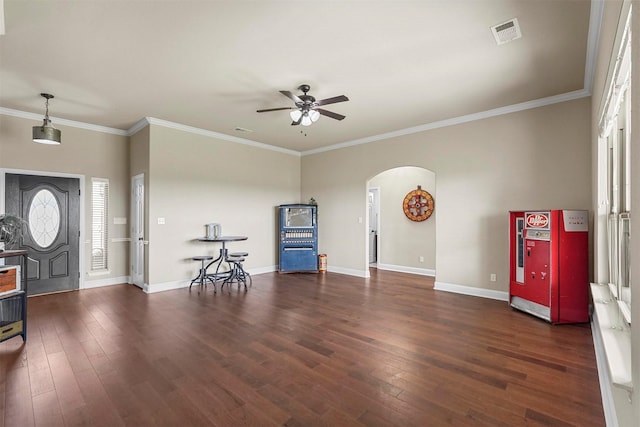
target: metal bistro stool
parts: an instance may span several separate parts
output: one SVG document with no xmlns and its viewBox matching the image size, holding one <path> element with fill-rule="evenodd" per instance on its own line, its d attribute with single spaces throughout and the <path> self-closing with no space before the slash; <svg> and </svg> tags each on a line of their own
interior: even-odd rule
<svg viewBox="0 0 640 427">
<path fill-rule="evenodd" d="M 201 261 L 201 267 L 198 276 L 191 280 L 190 284 L 189 289 L 191 289 L 191 287 L 194 283 L 198 283 L 201 287 L 206 284 L 207 280 L 213 284 L 214 288 L 214 293 L 216 293 L 216 287 L 215 282 L 212 278 L 207 276 L 205 262 L 213 259 L 213 256 L 207 256 L 196 256 L 192 257 L 192 261 Z"/>
<path fill-rule="evenodd" d="M 246 260 L 244 258 L 248 256 L 248 252 L 236 252 L 228 254 L 225 261 L 229 264 L 230 268 L 229 276 L 222 282 L 221 289 L 225 283 L 231 283 L 235 280 L 237 282 L 239 287 L 241 282 L 244 286 L 246 292 L 247 288 L 247 278 L 249 279 L 249 283 L 252 284 L 252 280 L 250 274 L 245 271 L 242 263 Z"/>
</svg>

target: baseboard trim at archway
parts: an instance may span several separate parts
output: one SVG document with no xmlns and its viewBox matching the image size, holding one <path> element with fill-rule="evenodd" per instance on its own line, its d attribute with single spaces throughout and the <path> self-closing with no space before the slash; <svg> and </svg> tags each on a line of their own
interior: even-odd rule
<svg viewBox="0 0 640 427">
<path fill-rule="evenodd" d="M 436 273 L 434 269 L 429 269 L 419 268 L 404 266 L 378 263 L 376 267 L 381 270 L 400 272 L 421 275 L 435 277 Z"/>
<path fill-rule="evenodd" d="M 434 284 L 434 290 L 444 291 L 448 292 L 480 297 L 504 301 L 509 301 L 509 296 L 508 292 L 473 287 L 448 283 L 436 281 Z"/>
</svg>

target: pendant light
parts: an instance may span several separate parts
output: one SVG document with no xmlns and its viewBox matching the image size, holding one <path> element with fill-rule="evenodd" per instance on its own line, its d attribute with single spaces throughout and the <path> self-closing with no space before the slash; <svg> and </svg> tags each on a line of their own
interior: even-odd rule
<svg viewBox="0 0 640 427">
<path fill-rule="evenodd" d="M 48 114 L 49 100 L 55 97 L 52 94 L 42 93 L 40 95 L 46 99 L 46 110 L 42 126 L 33 126 L 33 141 L 37 143 L 55 145 L 59 145 L 61 142 L 61 131 L 55 128 L 51 125 L 51 121 Z"/>
</svg>

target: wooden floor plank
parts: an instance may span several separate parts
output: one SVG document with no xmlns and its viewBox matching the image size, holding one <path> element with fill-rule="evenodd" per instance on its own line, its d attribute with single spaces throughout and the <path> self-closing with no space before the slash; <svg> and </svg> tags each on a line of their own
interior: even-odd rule
<svg viewBox="0 0 640 427">
<path fill-rule="evenodd" d="M 34 422 L 36 426 L 64 426 L 64 420 L 58 400 L 57 394 L 55 390 L 52 390 L 47 392 L 39 394 L 33 397 Z"/>
<path fill-rule="evenodd" d="M 368 279 L 336 274 L 264 274 L 255 276 L 247 293 L 234 287 L 213 294 L 212 289 L 182 289 L 147 295 L 135 286 L 121 285 L 29 298 L 29 342 L 23 345 L 18 337 L 0 344 L 0 427 L 44 425 L 251 426 L 422 426 L 426 425 L 479 426 L 605 426 L 590 324 L 555 326 L 510 308 L 505 302 L 434 291 L 432 278 L 372 269 Z"/>
</svg>

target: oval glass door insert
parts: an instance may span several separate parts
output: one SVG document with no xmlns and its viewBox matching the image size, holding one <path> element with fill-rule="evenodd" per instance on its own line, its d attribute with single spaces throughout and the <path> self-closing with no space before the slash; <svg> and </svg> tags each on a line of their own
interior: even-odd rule
<svg viewBox="0 0 640 427">
<path fill-rule="evenodd" d="M 60 230 L 60 207 L 56 198 L 52 192 L 46 189 L 42 189 L 36 193 L 31 202 L 29 209 L 28 217 L 29 231 L 33 239 L 40 247 L 45 248 L 49 247 L 56 239 Z"/>
</svg>

